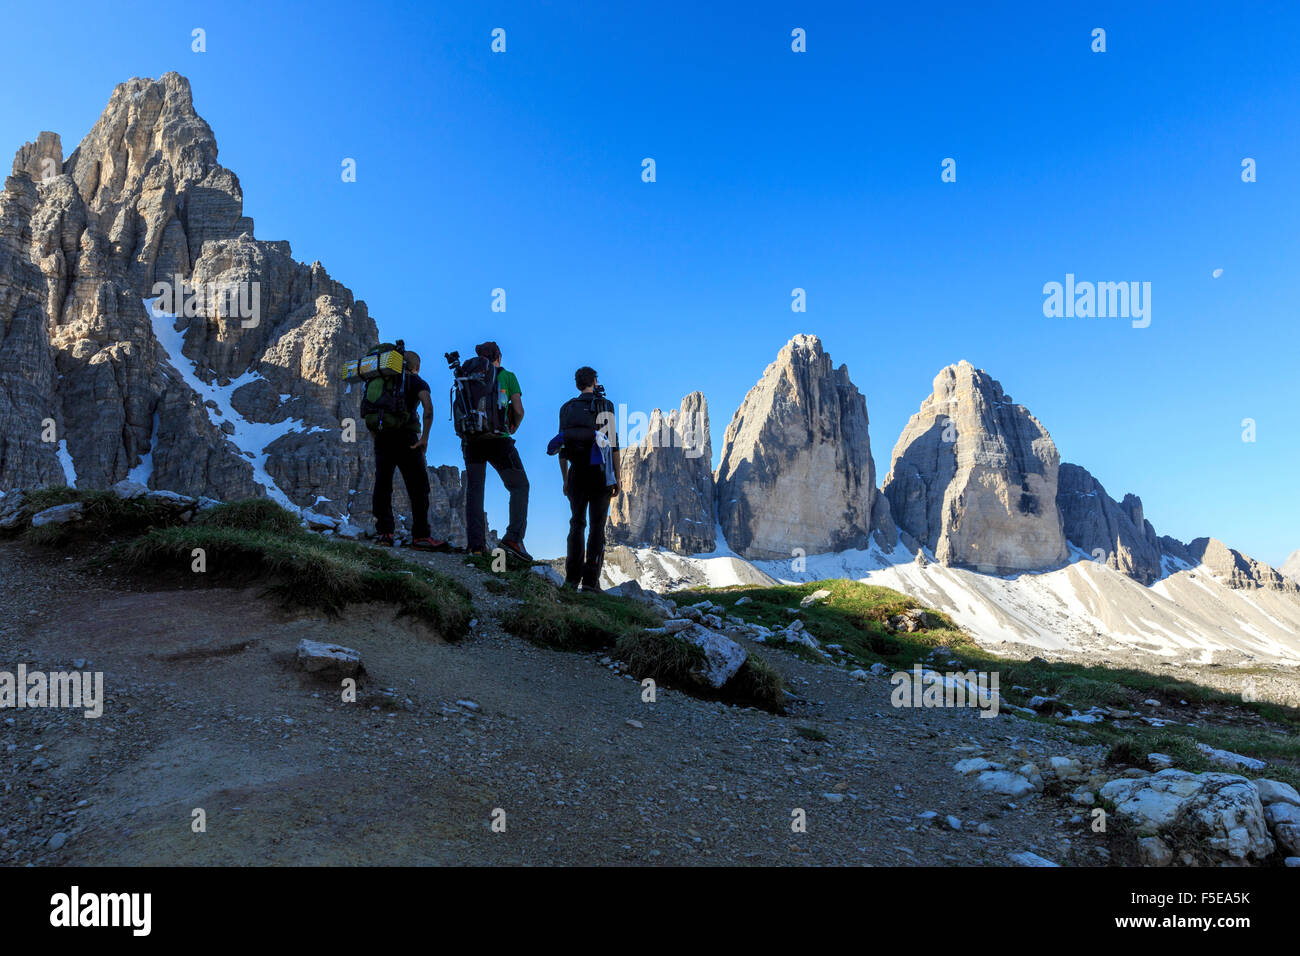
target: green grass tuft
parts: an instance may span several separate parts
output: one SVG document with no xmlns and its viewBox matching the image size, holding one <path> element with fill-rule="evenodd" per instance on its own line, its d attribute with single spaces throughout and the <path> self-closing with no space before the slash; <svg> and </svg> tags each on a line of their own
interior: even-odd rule
<svg viewBox="0 0 1300 956">
<path fill-rule="evenodd" d="M 385 553 L 351 542 L 334 541 L 296 528 L 291 532 L 194 523 L 190 526 L 158 529 L 129 542 L 116 551 L 114 561 L 129 570 L 175 581 L 195 581 L 193 550 L 203 548 L 206 567 L 204 578 L 211 583 L 234 586 L 260 584 L 288 606 L 318 608 L 333 615 L 352 603 L 379 602 L 396 605 L 400 613 L 432 625 L 449 641 L 466 635 L 473 608 L 467 590 L 452 579 Z M 270 526 L 279 529 L 283 523 L 271 515 Z"/>
</svg>

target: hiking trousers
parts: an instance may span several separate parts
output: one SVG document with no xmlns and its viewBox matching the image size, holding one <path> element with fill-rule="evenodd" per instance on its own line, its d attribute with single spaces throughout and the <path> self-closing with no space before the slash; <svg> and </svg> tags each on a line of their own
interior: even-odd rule
<svg viewBox="0 0 1300 956">
<path fill-rule="evenodd" d="M 486 519 L 484 511 L 484 490 L 487 465 L 491 465 L 497 472 L 509 494 L 509 522 L 504 539 L 522 544 L 526 530 L 529 489 L 529 483 L 513 438 L 504 436 L 497 437 L 463 441 L 466 475 L 466 512 L 467 546 L 470 551 L 486 550 Z"/>
<path fill-rule="evenodd" d="M 406 429 L 374 432 L 376 470 L 372 500 L 372 513 L 375 518 L 377 533 L 392 534 L 395 529 L 392 500 L 394 470 L 400 470 L 412 508 L 412 534 L 414 538 L 430 537 L 430 525 L 428 516 L 430 488 L 423 449 L 415 449 L 410 446 L 419 439 L 417 434 Z"/>
<path fill-rule="evenodd" d="M 566 560 L 566 583 L 597 588 L 603 563 L 606 535 L 606 525 L 612 496 L 607 485 L 603 466 L 574 466 L 570 468 L 568 475 L 568 495 L 571 511 Z M 584 552 L 584 534 L 589 522 L 590 528 Z"/>
</svg>

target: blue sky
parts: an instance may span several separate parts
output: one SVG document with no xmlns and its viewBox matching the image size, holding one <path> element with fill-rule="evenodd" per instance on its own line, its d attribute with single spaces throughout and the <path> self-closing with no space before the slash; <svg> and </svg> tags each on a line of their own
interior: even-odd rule
<svg viewBox="0 0 1300 956">
<path fill-rule="evenodd" d="M 0 141 L 15 149 L 43 128 L 60 132 L 68 153 L 96 120 L 116 82 L 176 70 L 191 78 L 196 107 L 215 130 L 222 162 L 239 175 L 259 239 L 289 239 L 298 259 L 318 260 L 366 301 L 384 333 L 423 351 L 439 417 L 429 460 L 457 462 L 436 355 L 494 337 L 522 382 L 529 416 L 518 438 L 534 486 L 529 542 L 536 555 L 559 554 L 568 513 L 545 445 L 577 364 L 596 366 L 614 399 L 638 410 L 674 405 L 697 387 L 710 399 L 715 449 L 739 401 L 792 333 L 816 332 L 866 396 L 878 474 L 883 480 L 894 441 L 942 366 L 964 358 L 988 370 L 1047 426 L 1065 459 L 1088 467 L 1115 497 L 1137 492 L 1157 530 L 1186 540 L 1207 533 L 1274 564 L 1300 546 L 1300 465 L 1297 201 L 1300 7 L 1290 3 L 982 4 L 974 13 L 922 5 L 745 3 L 708 11 L 695 4 L 323 4 L 135 4 L 126 9 L 71 3 L 59 8 L 57 52 L 51 49 L 49 11 L 27 4 L 10 9 L 0 43 L 6 94 Z M 1151 282 L 1152 325 L 1141 330 L 1120 318 L 1044 318 L 1042 286 L 1069 273 L 1081 280 Z M 492 524 L 506 523 L 500 483 L 488 480 Z M 492 288 L 507 289 L 507 314 L 490 312 Z M 807 289 L 808 312 L 790 312 L 792 288 Z M 940 161 L 957 160 L 957 183 L 940 182 Z M 1242 158 L 1257 160 L 1258 182 L 1241 182 Z M 507 53 L 489 51 L 494 27 L 506 29 Z M 641 182 L 642 158 L 656 159 L 657 183 Z M 193 28 L 207 30 L 207 53 L 190 51 Z M 807 30 L 807 53 L 790 51 L 793 28 Z M 357 160 L 357 182 L 341 182 L 342 159 Z M 1090 51 L 1094 27 L 1107 30 L 1106 53 Z M 1256 420 L 1257 441 L 1242 442 L 1242 419 Z"/>
</svg>

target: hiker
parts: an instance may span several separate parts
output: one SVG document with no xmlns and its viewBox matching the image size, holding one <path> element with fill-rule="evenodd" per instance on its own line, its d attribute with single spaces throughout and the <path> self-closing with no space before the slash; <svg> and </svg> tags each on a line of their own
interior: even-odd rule
<svg viewBox="0 0 1300 956">
<path fill-rule="evenodd" d="M 620 462 L 614 406 L 605 396 L 594 369 L 584 366 L 575 372 L 575 384 L 580 394 L 562 405 L 559 416 L 560 440 L 559 459 L 563 492 L 570 502 L 571 518 L 567 545 L 565 587 L 590 592 L 601 592 L 599 581 L 604 557 L 606 523 L 612 498 L 617 495 Z M 590 529 L 584 550 L 584 532 L 589 521 Z"/>
<path fill-rule="evenodd" d="M 393 547 L 395 524 L 392 505 L 393 477 L 394 469 L 400 470 L 412 508 L 412 548 L 424 551 L 448 550 L 448 543 L 432 537 L 428 515 L 430 490 L 425 457 L 433 410 L 428 383 L 419 376 L 421 360 L 417 352 L 404 350 L 400 342 L 394 350 L 401 353 L 403 361 L 400 376 L 372 379 L 392 389 L 391 398 L 363 401 L 362 412 L 374 437 L 375 476 L 372 500 L 372 512 L 376 521 L 377 543 Z M 422 410 L 417 418 L 417 405 Z"/>
<path fill-rule="evenodd" d="M 500 545 L 512 557 L 530 564 L 533 559 L 524 546 L 529 490 L 529 483 L 513 437 L 524 417 L 521 389 L 517 377 L 502 366 L 501 350 L 495 342 L 489 341 L 475 346 L 476 355 L 490 364 L 495 373 L 498 425 L 486 434 L 464 435 L 462 441 L 466 472 L 466 518 L 468 549 L 471 553 L 486 553 L 486 521 L 484 511 L 484 489 L 487 465 L 492 464 L 509 493 L 509 523 Z"/>
</svg>

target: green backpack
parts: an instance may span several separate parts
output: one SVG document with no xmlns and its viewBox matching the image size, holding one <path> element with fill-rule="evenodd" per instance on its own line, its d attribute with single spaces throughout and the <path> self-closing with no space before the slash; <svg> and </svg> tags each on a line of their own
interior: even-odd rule
<svg viewBox="0 0 1300 956">
<path fill-rule="evenodd" d="M 388 431 L 408 428 L 414 419 L 406 404 L 406 374 L 403 341 L 393 343 L 381 343 L 367 353 L 350 369 L 345 366 L 345 375 L 351 372 L 352 376 L 365 382 L 361 406 L 361 413 L 368 429 L 372 432 Z"/>
</svg>

